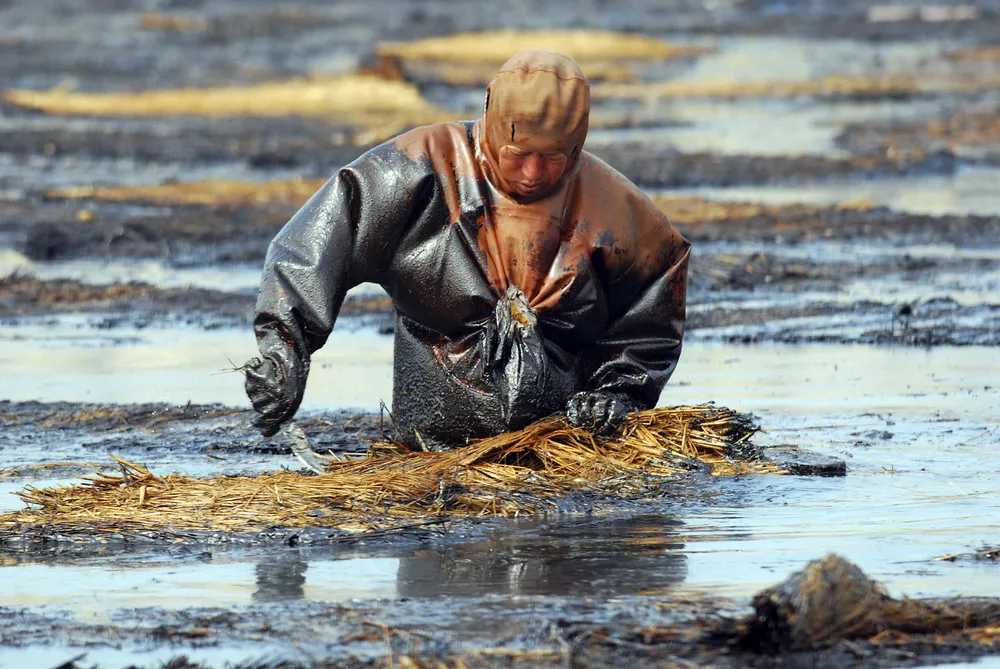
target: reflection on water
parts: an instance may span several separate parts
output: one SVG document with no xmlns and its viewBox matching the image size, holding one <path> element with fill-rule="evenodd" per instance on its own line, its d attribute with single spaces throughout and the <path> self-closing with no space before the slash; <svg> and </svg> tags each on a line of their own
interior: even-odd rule
<svg viewBox="0 0 1000 669">
<path fill-rule="evenodd" d="M 171 609 L 202 605 L 221 606 L 299 600 L 334 602 L 380 597 L 397 598 L 476 597 L 493 594 L 513 595 L 612 596 L 668 591 L 685 580 L 686 560 L 678 533 L 679 520 L 671 516 L 649 515 L 636 517 L 572 519 L 562 522 L 514 524 L 482 540 L 463 544 L 442 545 L 394 557 L 360 557 L 340 559 L 321 549 L 272 549 L 257 557 L 223 553 L 207 560 L 171 561 L 162 556 L 98 566 L 87 564 L 32 564 L 30 558 L 0 568 L 4 584 L 4 604 L 10 606 L 41 605 L 82 614 L 127 607 L 156 605 Z"/>
<path fill-rule="evenodd" d="M 786 81 L 800 81 L 838 74 L 853 76 L 872 75 L 872 63 L 878 63 L 877 74 L 918 71 L 927 67 L 929 57 L 938 56 L 947 46 L 938 41 L 900 42 L 865 42 L 849 39 L 828 39 L 818 40 L 779 36 L 752 37 L 733 36 L 719 38 L 716 42 L 718 50 L 700 57 L 681 78 L 689 80 Z"/>
<path fill-rule="evenodd" d="M 503 533 L 483 542 L 434 547 L 401 561 L 397 577 L 399 597 L 476 596 L 490 593 L 514 595 L 609 596 L 635 594 L 652 589 L 662 591 L 683 581 L 686 573 L 683 545 L 676 535 L 677 520 L 668 516 L 642 516 L 629 518 L 569 522 L 529 532 Z"/>
<path fill-rule="evenodd" d="M 658 123 L 649 122 L 646 127 L 593 129 L 588 132 L 588 147 L 599 152 L 601 147 L 625 142 L 673 149 L 685 153 L 709 153 L 777 157 L 814 156 L 845 157 L 851 153 L 838 147 L 836 141 L 846 124 L 884 120 L 897 120 L 921 114 L 932 115 L 939 110 L 932 102 L 922 104 L 885 102 L 804 104 L 782 100 L 757 99 L 732 101 L 720 100 L 703 101 L 695 100 L 661 101 L 652 109 L 642 109 L 637 116 L 649 113 L 669 114 Z"/>
<path fill-rule="evenodd" d="M 196 288 L 226 292 L 256 295 L 261 275 L 261 263 L 231 264 L 216 266 L 177 267 L 165 260 L 113 259 L 81 259 L 75 260 L 30 263 L 29 268 L 31 274 L 42 280 L 68 279 L 91 285 L 103 285 L 130 282 L 141 282 L 165 289 Z M 348 291 L 347 298 L 385 294 L 377 284 L 364 283 Z"/>
<path fill-rule="evenodd" d="M 669 148 L 685 153 L 705 152 L 738 155 L 778 156 L 819 155 L 840 155 L 845 153 L 835 147 L 835 140 L 842 128 L 830 122 L 830 107 L 793 108 L 785 101 L 755 101 L 745 102 L 714 101 L 710 102 L 687 101 L 662 104 L 670 111 L 671 126 L 656 125 L 640 128 L 621 128 L 595 129 L 588 132 L 588 148 L 599 153 L 601 147 L 626 142 Z"/>
<path fill-rule="evenodd" d="M 807 561 L 833 550 L 858 563 L 869 575 L 884 582 L 893 593 L 935 596 L 1000 594 L 1000 572 L 991 564 L 953 564 L 932 561 L 934 557 L 995 542 L 1000 500 L 1000 358 L 994 347 L 914 349 L 830 346 L 759 346 L 743 348 L 691 345 L 677 373 L 688 385 L 670 384 L 661 401 L 668 404 L 709 399 L 756 413 L 769 432 L 757 440 L 765 444 L 792 443 L 847 460 L 850 471 L 843 479 L 773 478 L 718 481 L 718 489 L 724 495 L 705 508 L 681 515 L 689 567 L 685 587 L 745 596 L 778 580 Z"/>
<path fill-rule="evenodd" d="M 814 264 L 837 263 L 897 262 L 901 265 L 908 259 L 987 261 L 1000 261 L 1000 248 L 984 246 L 970 247 L 959 247 L 948 244 L 909 244 L 899 246 L 883 240 L 860 239 L 856 240 L 825 240 L 793 245 L 770 241 L 704 242 L 697 244 L 701 255 L 748 255 L 763 253 L 783 259 L 806 261 Z M 966 281 L 975 281 L 979 277 L 966 275 Z"/>
<path fill-rule="evenodd" d="M 257 588 L 252 596 L 253 602 L 271 602 L 303 599 L 305 595 L 304 587 L 306 579 L 307 562 L 296 552 L 287 553 L 283 552 L 276 554 L 274 559 L 261 561 L 255 567 L 256 584 Z"/>
<path fill-rule="evenodd" d="M 320 560 L 310 563 L 293 549 L 278 548 L 255 564 L 250 556 L 222 554 L 207 561 L 169 560 L 162 556 L 149 560 L 120 561 L 111 564 L 99 559 L 84 560 L 81 564 L 54 562 L 35 564 L 28 562 L 0 567 L 5 606 L 42 606 L 51 611 L 68 611 L 79 616 L 92 617 L 112 609 L 157 606 L 172 610 L 196 606 L 226 606 L 305 599 L 332 602 L 395 596 L 398 558 L 378 558 L 343 560 Z"/>
</svg>

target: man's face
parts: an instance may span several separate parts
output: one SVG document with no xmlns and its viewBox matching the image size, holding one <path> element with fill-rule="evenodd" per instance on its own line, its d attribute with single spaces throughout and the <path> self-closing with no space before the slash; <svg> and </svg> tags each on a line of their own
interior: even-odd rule
<svg viewBox="0 0 1000 669">
<path fill-rule="evenodd" d="M 546 153 L 532 152 L 513 145 L 506 145 L 499 150 L 498 165 L 501 178 L 508 184 L 515 195 L 526 198 L 539 198 L 549 193 L 559 181 L 565 172 L 568 160 L 564 153 Z"/>
</svg>

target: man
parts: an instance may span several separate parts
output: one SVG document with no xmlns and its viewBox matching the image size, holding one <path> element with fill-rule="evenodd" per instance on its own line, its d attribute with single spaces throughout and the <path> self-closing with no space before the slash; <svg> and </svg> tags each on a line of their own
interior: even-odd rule
<svg viewBox="0 0 1000 669">
<path fill-rule="evenodd" d="M 305 389 L 311 355 L 327 341 L 347 290 L 365 281 L 381 284 L 396 308 L 393 414 L 402 439 L 415 447 L 450 448 L 475 438 L 519 428 L 552 413 L 565 412 L 572 423 L 602 433 L 612 433 L 630 411 L 652 407 L 676 366 L 683 340 L 689 244 L 670 226 L 663 213 L 626 178 L 581 148 L 587 135 L 590 100 L 589 84 L 574 60 L 552 52 L 528 51 L 512 57 L 489 86 L 481 121 L 447 123 L 418 128 L 373 149 L 337 173 L 284 227 L 269 246 L 254 324 L 261 356 L 246 365 L 246 390 L 258 414 L 253 423 L 268 437 L 296 412 Z"/>
</svg>

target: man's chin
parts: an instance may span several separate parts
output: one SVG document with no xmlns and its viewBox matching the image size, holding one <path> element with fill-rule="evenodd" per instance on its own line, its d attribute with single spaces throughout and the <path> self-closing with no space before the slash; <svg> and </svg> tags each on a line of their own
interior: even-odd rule
<svg viewBox="0 0 1000 669">
<path fill-rule="evenodd" d="M 520 198 L 525 199 L 538 199 L 547 195 L 551 191 L 551 187 L 546 185 L 525 186 L 520 184 L 518 184 L 513 187 L 514 194 Z"/>
</svg>

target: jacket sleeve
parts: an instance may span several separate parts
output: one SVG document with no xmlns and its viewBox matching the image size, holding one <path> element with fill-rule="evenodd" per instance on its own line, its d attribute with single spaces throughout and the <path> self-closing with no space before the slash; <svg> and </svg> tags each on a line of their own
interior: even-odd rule
<svg viewBox="0 0 1000 669">
<path fill-rule="evenodd" d="M 332 177 L 289 221 L 270 243 L 264 266 L 254 320 L 254 329 L 261 355 L 279 364 L 287 373 L 292 369 L 299 369 L 293 391 L 296 407 L 301 399 L 311 355 L 324 345 L 333 328 L 346 293 L 350 288 L 367 281 L 381 283 L 423 187 L 429 184 L 424 170 L 388 143 L 370 151 Z"/>
<path fill-rule="evenodd" d="M 687 274 L 691 246 L 681 235 L 670 229 L 671 247 L 667 261 L 651 277 L 622 311 L 611 310 L 613 319 L 596 344 L 594 357 L 596 365 L 587 385 L 592 389 L 626 396 L 634 405 L 643 408 L 653 408 L 663 388 L 675 369 L 681 352 L 685 321 Z"/>
</svg>

